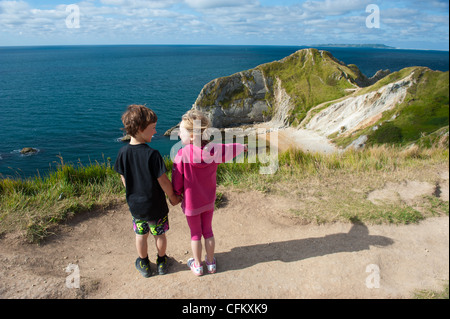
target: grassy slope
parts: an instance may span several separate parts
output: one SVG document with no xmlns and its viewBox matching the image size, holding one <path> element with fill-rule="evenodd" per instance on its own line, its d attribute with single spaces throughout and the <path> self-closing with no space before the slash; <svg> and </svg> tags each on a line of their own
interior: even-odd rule
<svg viewBox="0 0 450 319">
<path fill-rule="evenodd" d="M 388 143 L 408 144 L 449 125 L 449 72 L 441 72 L 422 67 L 409 67 L 389 75 L 371 86 L 362 89 L 356 94 L 360 95 L 379 89 L 383 86 L 400 80 L 413 73 L 413 77 L 416 82 L 408 91 L 405 101 L 393 110 L 386 112 L 378 122 L 349 136 L 334 136 L 334 142 L 339 146 L 346 146 L 362 135 L 368 135 L 368 145 Z M 322 103 L 338 99 L 351 94 L 349 90 L 356 87 L 352 84 L 364 78 L 356 65 L 345 65 L 336 60 L 329 52 L 312 49 L 303 49 L 281 60 L 261 65 L 255 68 L 261 71 L 268 80 L 269 91 L 265 97 L 269 105 L 274 105 L 274 87 L 277 78 L 281 81 L 281 85 L 292 99 L 294 106 L 288 115 L 288 123 L 295 127 L 303 120 L 310 109 Z M 231 104 L 239 106 L 243 104 L 244 99 L 252 98 L 248 89 L 243 83 L 235 83 L 240 81 L 249 82 L 253 80 L 251 75 L 252 69 L 244 72 L 238 77 L 234 75 L 217 79 L 215 83 L 198 103 L 203 107 L 217 105 L 227 109 Z M 234 91 L 221 94 L 228 87 L 230 80 L 235 82 Z M 375 131 L 371 130 L 375 125 L 381 128 Z M 396 114 L 395 120 L 391 119 Z"/>
<path fill-rule="evenodd" d="M 69 165 L 62 162 L 59 168 L 45 177 L 36 176 L 35 178 L 26 180 L 6 178 L 0 180 L 0 233 L 23 232 L 29 241 L 38 241 L 48 235 L 51 231 L 52 227 L 79 212 L 92 210 L 101 206 L 107 206 L 117 202 L 124 193 L 119 175 L 107 164 L 92 164 L 86 167 Z"/>
<path fill-rule="evenodd" d="M 259 168 L 267 165 L 259 163 L 233 163 L 220 165 L 218 172 L 218 184 L 227 187 L 278 194 L 299 202 L 299 209 L 291 212 L 303 221 L 318 223 L 355 220 L 371 223 L 411 223 L 416 222 L 428 216 L 448 215 L 448 204 L 436 198 L 425 198 L 418 209 L 403 204 L 397 205 L 389 204 L 377 206 L 366 200 L 367 194 L 372 190 L 382 187 L 388 181 L 396 182 L 417 177 L 421 179 L 432 176 L 436 169 L 448 169 L 448 140 L 447 146 L 427 149 L 416 148 L 405 150 L 401 148 L 384 146 L 367 149 L 361 152 L 348 151 L 342 154 L 327 155 L 311 154 L 293 150 L 279 155 L 279 169 L 274 175 L 259 175 Z M 96 164 L 85 167 L 62 164 L 57 171 L 46 177 L 38 177 L 28 180 L 18 180 L 6 179 L 0 180 L 0 234 L 20 232 L 30 241 L 38 241 L 50 234 L 55 226 L 77 213 L 96 209 L 125 201 L 124 189 L 118 174 L 107 164 Z M 170 160 L 166 160 L 169 178 L 172 164 Z"/>
<path fill-rule="evenodd" d="M 404 102 L 400 104 L 392 110 L 385 112 L 380 120 L 372 125 L 349 136 L 338 137 L 333 140 L 338 146 L 346 146 L 358 137 L 362 135 L 368 135 L 368 145 L 391 143 L 395 143 L 404 145 L 418 140 L 446 127 L 448 133 L 449 117 L 449 72 L 433 71 L 427 68 L 421 67 L 411 67 L 393 73 L 369 87 L 362 89 L 358 94 L 364 94 L 378 89 L 385 85 L 398 81 L 413 73 L 414 84 L 409 88 Z M 375 131 L 371 129 L 375 126 L 380 128 Z"/>
<path fill-rule="evenodd" d="M 349 80 L 353 82 L 360 76 L 359 70 L 355 67 L 350 67 L 339 63 L 329 52 L 323 51 L 323 53 L 315 49 L 308 49 L 299 51 L 281 61 L 269 63 L 258 67 L 263 71 L 266 76 L 273 79 L 277 78 L 281 81 L 281 85 L 292 98 L 295 104 L 294 108 L 289 115 L 289 123 L 293 125 L 299 124 L 305 117 L 307 113 L 312 107 L 324 102 L 337 99 L 350 93 L 345 89 L 350 89 L 356 87 Z M 273 95 L 273 88 L 271 92 Z"/>
<path fill-rule="evenodd" d="M 289 115 L 289 123 L 298 124 L 305 117 L 308 110 L 315 105 L 342 97 L 350 93 L 345 90 L 356 87 L 351 83 L 363 75 L 356 66 L 347 66 L 340 63 L 328 52 L 321 52 L 315 49 L 301 50 L 282 60 L 261 65 L 253 69 L 236 74 L 216 79 L 214 83 L 210 83 L 202 98 L 197 102 L 200 107 L 208 108 L 214 105 L 227 108 L 232 104 L 237 105 L 243 105 L 243 100 L 251 97 L 247 86 L 243 84 L 253 81 L 251 72 L 256 69 L 261 70 L 268 80 L 269 91 L 264 98 L 273 106 L 274 96 L 273 86 L 277 77 L 281 82 L 282 86 L 295 102 L 295 107 Z M 223 90 L 227 89 L 231 81 L 234 81 L 234 90 L 223 97 Z M 235 83 L 238 79 L 244 83 Z"/>
</svg>

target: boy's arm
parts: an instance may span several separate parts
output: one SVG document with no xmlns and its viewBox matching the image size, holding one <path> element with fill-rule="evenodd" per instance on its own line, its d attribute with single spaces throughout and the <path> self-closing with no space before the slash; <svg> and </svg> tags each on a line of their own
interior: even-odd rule
<svg viewBox="0 0 450 319">
<path fill-rule="evenodd" d="M 122 182 L 124 186 L 125 188 L 126 186 L 126 184 L 125 179 L 123 175 L 120 175 Z"/>
<path fill-rule="evenodd" d="M 183 167 L 183 164 L 178 164 L 175 160 L 173 164 L 172 179 L 172 184 L 174 192 L 178 195 L 182 195 L 184 191 Z"/>
<path fill-rule="evenodd" d="M 164 192 L 168 195 L 170 203 L 174 206 L 178 204 L 181 201 L 181 197 L 176 195 L 173 189 L 172 184 L 165 173 L 164 173 L 157 179 L 160 185 Z"/>
</svg>

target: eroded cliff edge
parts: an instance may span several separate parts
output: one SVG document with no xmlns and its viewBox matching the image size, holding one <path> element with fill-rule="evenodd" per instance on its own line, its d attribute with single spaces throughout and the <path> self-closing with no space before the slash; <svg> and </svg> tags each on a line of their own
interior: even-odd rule
<svg viewBox="0 0 450 319">
<path fill-rule="evenodd" d="M 350 145 L 356 141 L 376 141 L 382 131 L 375 132 L 388 122 L 393 132 L 392 125 L 398 129 L 396 138 L 413 140 L 447 126 L 448 133 L 448 72 L 433 71 L 423 67 L 407 68 L 391 74 L 389 70 L 381 70 L 369 79 L 354 64 L 347 65 L 333 57 L 330 52 L 313 49 L 303 49 L 281 60 L 261 65 L 256 68 L 213 80 L 204 86 L 192 108 L 199 109 L 210 117 L 213 127 L 224 128 L 248 124 L 267 122 L 274 128 L 299 128 L 311 130 L 336 142 L 342 147 Z M 416 120 L 420 122 L 414 135 L 407 127 L 413 125 Z M 424 120 L 423 112 L 428 119 Z M 170 129 L 165 135 L 170 135 Z"/>
</svg>

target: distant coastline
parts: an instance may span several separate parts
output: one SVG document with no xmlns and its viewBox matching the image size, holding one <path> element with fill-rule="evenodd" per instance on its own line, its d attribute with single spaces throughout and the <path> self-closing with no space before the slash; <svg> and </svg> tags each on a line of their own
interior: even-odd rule
<svg viewBox="0 0 450 319">
<path fill-rule="evenodd" d="M 158 133 L 150 145 L 164 156 L 169 155 L 172 147 L 176 142 L 162 134 L 177 123 L 185 112 L 192 106 L 203 87 L 213 79 L 227 76 L 287 57 L 302 48 L 297 46 L 133 46 L 88 46 L 75 46 L 0 48 L 0 59 L 7 72 L 0 72 L 1 89 L 9 94 L 0 94 L 0 103 L 2 107 L 0 119 L 0 178 L 8 176 L 24 178 L 35 176 L 38 170 L 41 176 L 56 169 L 60 162 L 58 155 L 62 156 L 65 163 L 86 164 L 97 161 L 102 164 L 109 156 L 113 161 L 121 144 L 116 139 L 122 136 L 120 118 L 126 105 L 133 103 L 147 103 L 158 115 Z M 428 67 L 433 70 L 448 71 L 448 53 L 437 52 L 350 48 L 319 48 L 330 52 L 340 61 L 357 66 L 364 75 L 371 76 L 381 69 L 389 69 L 393 72 L 416 65 Z M 31 147 L 41 151 L 27 157 L 19 153 L 23 147 Z M 24 119 L 16 114 L 24 114 L 33 124 L 16 131 Z M 55 82 L 71 89 L 55 90 Z M 102 133 L 97 128 L 100 120 L 102 124 Z M 101 83 L 101 90 L 95 84 Z M 136 86 L 137 77 L 140 81 Z"/>
<path fill-rule="evenodd" d="M 351 48 L 367 48 L 386 49 L 397 49 L 394 47 L 389 46 L 382 44 L 315 44 L 317 45 L 313 45 L 313 47 L 332 47 Z"/>
</svg>

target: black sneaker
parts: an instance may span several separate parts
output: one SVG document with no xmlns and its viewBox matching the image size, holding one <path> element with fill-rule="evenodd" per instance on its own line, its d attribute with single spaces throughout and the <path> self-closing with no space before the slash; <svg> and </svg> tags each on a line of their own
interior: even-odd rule
<svg viewBox="0 0 450 319">
<path fill-rule="evenodd" d="M 157 267 L 159 275 L 164 275 L 168 273 L 168 260 L 167 256 L 161 257 L 157 256 Z"/>
<path fill-rule="evenodd" d="M 138 257 L 136 260 L 135 264 L 136 268 L 141 274 L 143 277 L 147 278 L 151 277 L 151 274 L 150 263 L 147 258 L 147 261 L 143 260 L 142 259 Z"/>
</svg>

